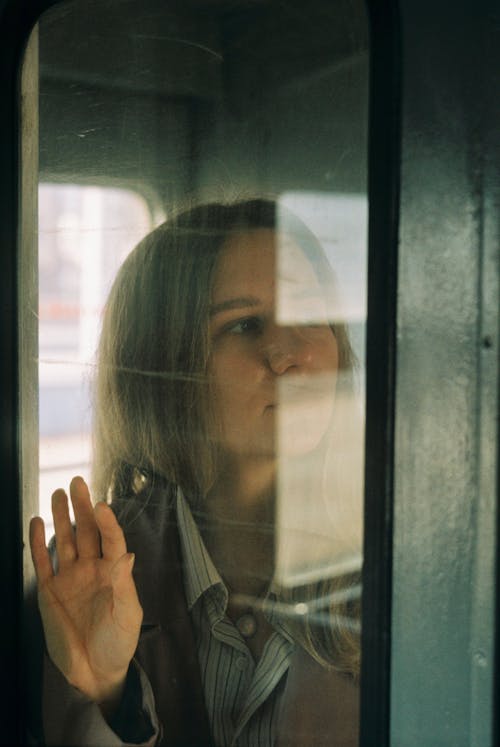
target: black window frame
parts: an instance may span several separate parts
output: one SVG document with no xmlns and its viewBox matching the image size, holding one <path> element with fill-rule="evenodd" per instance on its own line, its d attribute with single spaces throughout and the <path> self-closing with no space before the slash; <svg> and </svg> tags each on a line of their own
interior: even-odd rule
<svg viewBox="0 0 500 747">
<path fill-rule="evenodd" d="M 373 206 L 370 201 L 369 237 L 371 245 L 379 246 L 378 261 L 369 264 L 367 370 L 376 372 L 367 389 L 367 413 L 376 412 L 377 421 L 385 423 L 384 434 L 367 427 L 366 493 L 370 496 L 365 520 L 378 530 L 364 544 L 365 562 L 363 613 L 363 671 L 361 744 L 387 744 L 389 723 L 390 588 L 391 554 L 390 550 L 391 512 L 394 350 L 399 151 L 398 119 L 399 81 L 398 73 L 397 14 L 394 2 L 369 4 L 371 32 L 370 60 L 371 72 L 370 140 L 369 145 L 369 192 L 374 195 L 373 184 L 383 185 Z M 3 403 L 1 464 L 5 499 L 0 538 L 5 593 L 1 626 L 2 658 L 5 678 L 10 684 L 2 701 L 0 745 L 23 744 L 26 737 L 23 731 L 23 678 L 19 665 L 22 655 L 22 506 L 20 493 L 18 399 L 19 384 L 17 252 L 20 211 L 19 191 L 20 183 L 20 68 L 27 39 L 39 16 L 58 0 L 6 0 L 0 6 L 0 68 L 4 83 L 3 98 L 6 105 L 0 125 L 0 242 L 3 249 L 3 271 L 0 279 L 4 311 L 1 316 L 2 364 L 0 383 Z M 391 271 L 381 272 L 381 255 Z"/>
<path fill-rule="evenodd" d="M 411 5 L 410 0 L 395 1 L 368 2 L 370 35 L 369 244 L 370 250 L 368 292 L 367 364 L 366 494 L 365 523 L 371 532 L 365 533 L 363 595 L 363 668 L 361 698 L 361 747 L 390 745 L 390 669 L 394 426 L 396 359 L 396 318 L 398 235 L 401 146 L 401 95 L 402 67 L 401 16 Z M 20 185 L 19 70 L 26 42 L 39 16 L 59 0 L 0 0 L 0 73 L 2 81 L 2 114 L 0 121 L 0 245 L 2 253 L 0 335 L 1 346 L 0 387 L 2 403 L 0 458 L 3 496 L 2 517 L 0 524 L 0 557 L 3 585 L 0 631 L 2 672 L 5 685 L 0 708 L 0 745 L 26 744 L 23 728 L 23 679 L 20 664 L 22 656 L 22 512 L 19 461 L 18 394 L 19 390 L 17 252 L 20 217 L 19 189 Z M 497 623 L 494 706 L 494 744 L 500 739 L 500 643 Z M 490 96 L 494 100 L 494 63 L 498 61 L 498 47 L 486 50 L 485 77 Z M 495 23 L 494 3 L 484 0 L 478 12 L 484 14 L 483 24 Z M 432 4 L 423 3 L 421 13 L 432 14 Z M 497 591 L 496 620 L 500 620 L 500 596 Z M 497 544 L 497 580 L 500 574 L 500 555 Z M 488 130 L 489 143 L 494 147 L 495 139 Z M 448 13 L 454 12 L 452 3 L 447 1 Z"/>
</svg>

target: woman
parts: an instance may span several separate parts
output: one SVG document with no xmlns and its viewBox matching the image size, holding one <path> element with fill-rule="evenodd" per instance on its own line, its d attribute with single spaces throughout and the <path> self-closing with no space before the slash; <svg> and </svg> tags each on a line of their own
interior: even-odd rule
<svg viewBox="0 0 500 747">
<path fill-rule="evenodd" d="M 69 488 L 77 532 L 70 525 L 67 495 L 60 489 L 52 495 L 58 568 L 54 573 L 41 518 L 32 520 L 31 543 L 47 651 L 44 678 L 45 731 L 48 744 L 248 745 L 356 743 L 359 647 L 352 623 L 358 612 L 349 590 L 356 578 L 349 573 L 333 580 L 310 576 L 311 558 L 304 564 L 312 582 L 288 589 L 276 568 L 287 567 L 291 543 L 277 525 L 287 498 L 277 489 L 299 481 L 313 507 L 310 495 L 321 495 L 325 473 L 318 463 L 349 430 L 336 416 L 352 390 L 352 355 L 344 325 L 332 323 L 329 302 L 334 292 L 331 271 L 315 238 L 300 221 L 263 199 L 227 205 L 206 205 L 183 212 L 148 235 L 123 263 L 108 300 L 99 350 L 95 428 L 94 495 L 107 498 L 93 507 L 84 480 L 76 477 Z M 317 609 L 317 597 L 327 599 L 327 609 Z M 286 465 L 303 465 L 292 473 Z"/>
</svg>

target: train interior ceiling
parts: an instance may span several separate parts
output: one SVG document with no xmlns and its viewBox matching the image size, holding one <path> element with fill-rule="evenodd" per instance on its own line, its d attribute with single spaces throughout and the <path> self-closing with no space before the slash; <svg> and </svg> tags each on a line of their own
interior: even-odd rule
<svg viewBox="0 0 500 747">
<path fill-rule="evenodd" d="M 88 1 L 57 5 L 42 16 L 39 25 L 40 65 L 40 180 L 128 185 L 165 210 L 180 202 L 203 199 L 233 199 L 248 194 L 274 194 L 296 189 L 330 192 L 362 193 L 366 191 L 366 127 L 368 96 L 367 22 L 363 3 L 290 0 L 286 2 L 188 2 L 167 4 L 162 0 L 148 0 L 144 3 Z"/>
</svg>

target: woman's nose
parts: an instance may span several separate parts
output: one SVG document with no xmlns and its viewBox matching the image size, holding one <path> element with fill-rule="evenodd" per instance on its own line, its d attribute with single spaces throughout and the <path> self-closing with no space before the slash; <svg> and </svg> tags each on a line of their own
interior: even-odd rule
<svg viewBox="0 0 500 747">
<path fill-rule="evenodd" d="M 273 325 L 273 329 L 269 331 L 264 348 L 264 353 L 268 364 L 271 370 L 278 375 L 285 373 L 290 369 L 300 369 L 308 366 L 312 359 L 312 346 L 301 328 Z"/>
</svg>

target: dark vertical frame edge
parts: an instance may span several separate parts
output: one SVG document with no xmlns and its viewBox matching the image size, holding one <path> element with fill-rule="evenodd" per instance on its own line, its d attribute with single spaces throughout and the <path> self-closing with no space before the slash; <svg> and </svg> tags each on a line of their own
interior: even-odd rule
<svg viewBox="0 0 500 747">
<path fill-rule="evenodd" d="M 369 205 L 369 229 L 366 420 L 365 498 L 364 524 L 365 528 L 363 578 L 362 631 L 362 664 L 360 718 L 360 747 L 388 747 L 390 743 L 391 628 L 394 429 L 396 358 L 397 268 L 400 168 L 401 64 L 399 8 L 395 0 L 367 0 L 367 6 L 370 28 L 370 73 L 369 168 L 368 183 Z"/>
<path fill-rule="evenodd" d="M 485 157 L 488 161 L 486 180 L 491 214 L 487 217 L 494 229 L 496 239 L 500 238 L 500 222 L 498 218 L 500 211 L 500 152 L 499 143 L 500 121 L 500 108 L 498 100 L 498 71 L 500 67 L 500 14 L 495 0 L 489 0 L 484 18 L 486 58 L 485 70 L 487 111 L 485 145 Z M 497 403 L 496 424 L 496 435 L 497 439 L 496 458 L 496 548 L 495 571 L 494 656 L 492 727 L 492 746 L 500 747 L 500 396 Z M 497 342 L 497 372 L 500 372 L 500 335 Z M 500 300 L 496 314 L 500 314 Z M 497 332 L 500 327 L 497 316 Z"/>
<path fill-rule="evenodd" d="M 2 301 L 0 320 L 1 362 L 0 371 L 1 412 L 0 425 L 0 470 L 2 485 L 2 520 L 0 524 L 0 546 L 2 574 L 2 614 L 0 618 L 0 636 L 2 675 L 5 685 L 0 703 L 0 745 L 21 745 L 27 743 L 23 727 L 23 683 L 20 664 L 22 645 L 22 524 L 19 460 L 19 426 L 18 297 L 17 277 L 20 212 L 20 72 L 24 50 L 31 31 L 39 16 L 53 4 L 55 0 L 0 0 L 0 69 L 3 109 L 0 121 L 0 238 L 2 269 L 0 276 L 0 297 Z"/>
<path fill-rule="evenodd" d="M 491 228 L 491 237 L 492 245 L 498 248 L 500 235 L 500 222 L 498 218 L 500 211 L 500 152 L 499 143 L 500 121 L 500 109 L 498 97 L 498 71 L 500 67 L 500 14 L 496 0 L 486 0 L 482 23 L 484 58 L 484 97 L 486 112 L 484 120 L 485 132 L 483 136 L 484 148 L 483 162 L 484 166 L 484 189 L 483 198 L 487 194 L 487 208 L 483 205 L 483 209 L 488 211 L 485 218 Z M 500 396 L 497 401 L 496 424 L 496 479 L 494 486 L 496 493 L 496 539 L 494 633 L 494 659 L 492 717 L 492 746 L 500 747 Z M 496 365 L 497 375 L 500 370 L 500 335 L 497 339 Z M 497 298 L 497 333 L 500 332 L 500 302 Z M 497 269 L 500 262 L 497 258 Z"/>
</svg>

